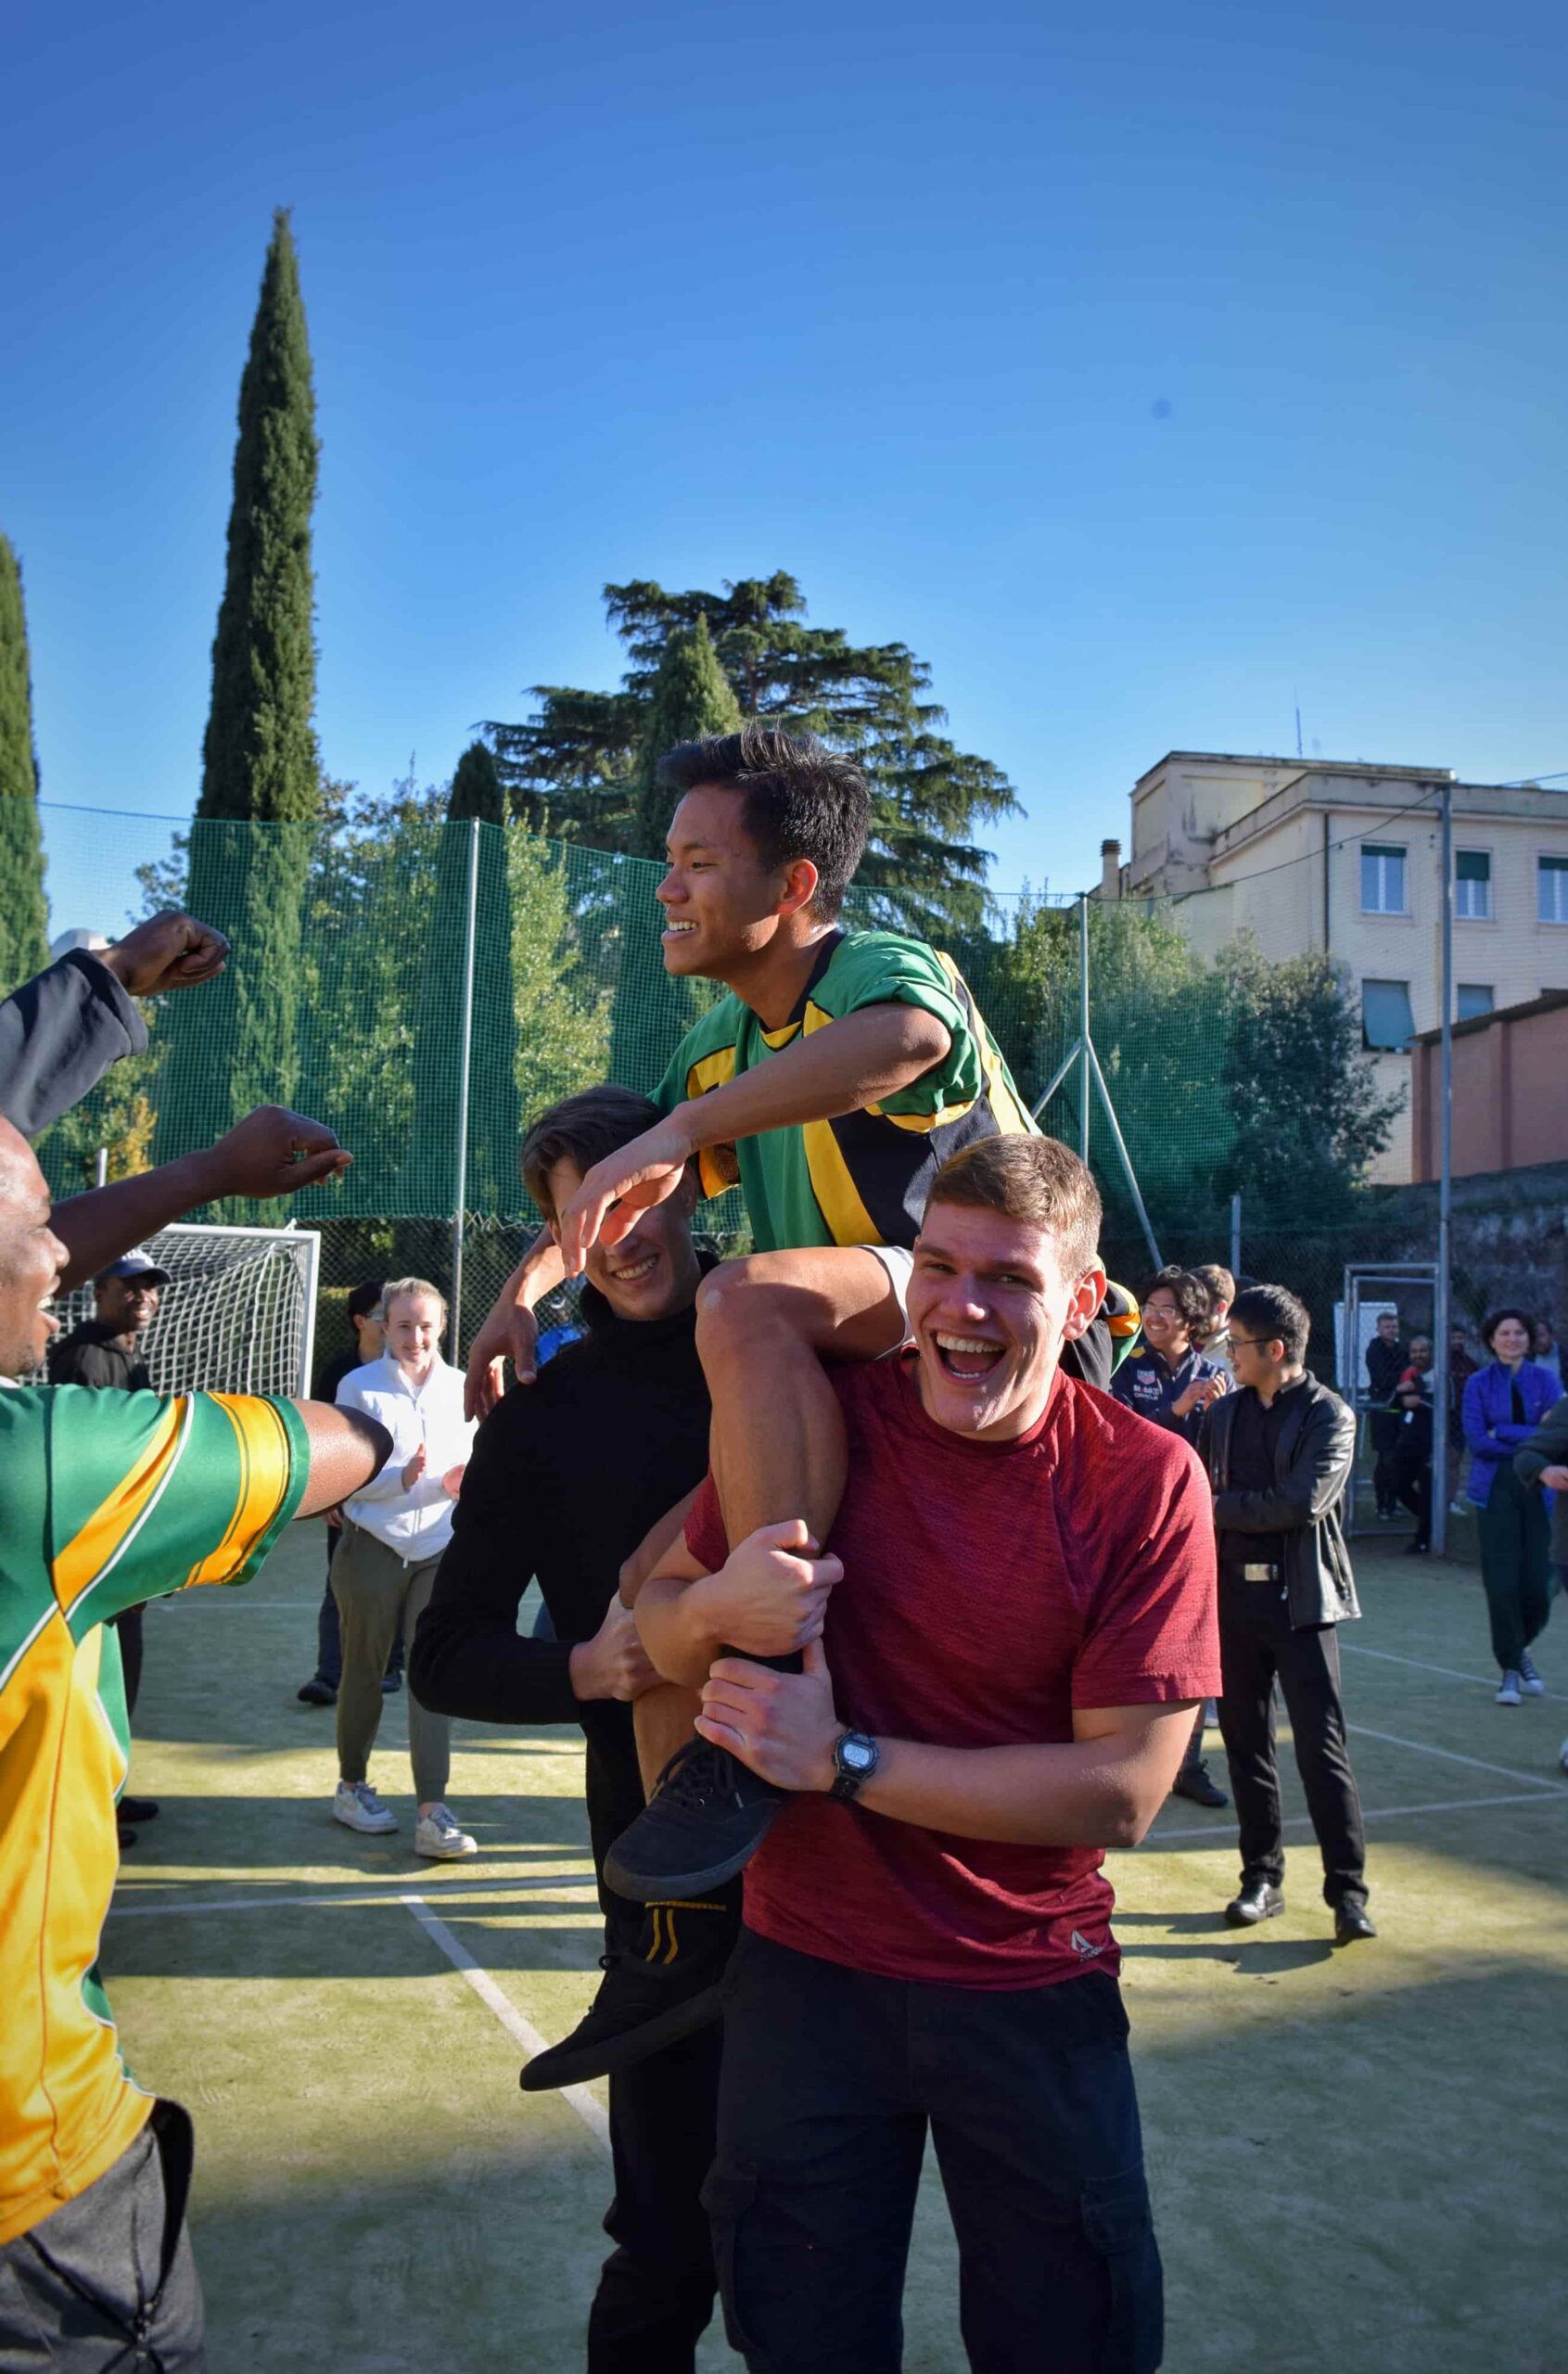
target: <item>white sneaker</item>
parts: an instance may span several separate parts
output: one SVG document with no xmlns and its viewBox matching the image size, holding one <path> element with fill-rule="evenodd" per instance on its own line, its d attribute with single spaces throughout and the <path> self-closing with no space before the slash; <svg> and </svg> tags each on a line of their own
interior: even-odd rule
<svg viewBox="0 0 1568 2374">
<path fill-rule="evenodd" d="M 367 1780 L 352 1784 L 338 1780 L 332 1806 L 333 1819 L 354 1830 L 365 1833 L 378 1834 L 395 1832 L 399 1826 L 397 1818 L 382 1802 Z"/>
<path fill-rule="evenodd" d="M 1526 1651 L 1522 1656 L 1519 1671 L 1523 1688 L 1527 1694 L 1538 1696 L 1546 1694 L 1546 1684 Z"/>
<path fill-rule="evenodd" d="M 1518 1707 L 1522 1703 L 1521 1676 L 1513 1670 L 1508 1670 L 1503 1673 L 1500 1685 L 1496 1693 L 1495 1703 L 1500 1705 Z"/>
<path fill-rule="evenodd" d="M 427 1815 L 421 1816 L 417 1821 L 414 1839 L 414 1851 L 419 1855 L 437 1859 L 453 1859 L 477 1854 L 477 1840 L 462 1831 L 448 1807 L 443 1803 L 436 1803 Z"/>
</svg>

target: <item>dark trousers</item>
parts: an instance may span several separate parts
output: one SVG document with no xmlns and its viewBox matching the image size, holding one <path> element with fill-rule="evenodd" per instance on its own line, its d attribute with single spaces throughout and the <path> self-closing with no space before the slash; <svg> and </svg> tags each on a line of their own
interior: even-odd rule
<svg viewBox="0 0 1568 2374">
<path fill-rule="evenodd" d="M 1332 1907 L 1365 1901 L 1365 1839 L 1358 1797 L 1346 1747 L 1335 1628 L 1329 1626 L 1294 1629 L 1278 1582 L 1245 1582 L 1221 1571 L 1218 1619 L 1224 1690 L 1217 1708 L 1239 1822 L 1243 1879 L 1283 1883 L 1284 1859 L 1275 1733 L 1273 1686 L 1277 1675 L 1292 1729 L 1296 1762 L 1323 1861 L 1325 1899 Z"/>
<path fill-rule="evenodd" d="M 588 2374 L 693 2374 L 696 2342 L 711 2319 L 717 2289 L 710 2233 L 700 2193 L 714 2154 L 721 2028 L 717 2023 L 610 2079 L 610 2115 L 615 2191 L 604 2227 L 617 2246 L 604 2264 L 588 2326 Z"/>
<path fill-rule="evenodd" d="M 1430 1449 L 1424 1454 L 1401 1447 L 1391 1461 L 1395 1500 L 1413 1515 L 1416 1525 L 1416 1539 L 1423 1543 L 1430 1540 L 1432 1475 Z"/>
<path fill-rule="evenodd" d="M 342 1662 L 340 1618 L 331 1582 L 332 1560 L 342 1538 L 340 1529 L 334 1526 L 326 1529 L 328 1574 L 318 1615 L 318 1653 L 315 1678 L 336 1689 L 341 1684 Z M 402 1674 L 405 1660 L 405 1643 L 400 1631 L 389 1654 L 386 1669 L 389 1675 Z"/>
<path fill-rule="evenodd" d="M 717 2158 L 706 2189 L 731 2342 L 753 2374 L 895 2374 L 901 2363 L 904 2275 L 927 2127 L 933 2138 L 961 2255 L 961 2322 L 969 2366 L 982 2374 L 1143 2374 L 1162 2358 L 1162 2278 L 1143 2171 L 1141 2133 L 1118 1986 L 1093 1972 L 1049 1986 L 1002 1992 L 883 1979 L 790 1951 L 745 1930 L 728 1971 Z"/>
<path fill-rule="evenodd" d="M 119 1640 L 128 1721 L 134 1718 L 141 1682 L 144 1659 L 144 1602 L 124 1610 L 113 1619 Z"/>
<path fill-rule="evenodd" d="M 158 2102 L 146 2127 L 116 2163 L 84 2192 L 0 2249 L 0 2374 L 30 2374 L 45 2367 L 65 2374 L 103 2374 L 132 2367 L 146 2374 L 205 2374 L 203 2303 L 185 2217 L 193 2160 L 190 2119 L 177 2104 Z"/>
<path fill-rule="evenodd" d="M 1369 1430 L 1374 1453 L 1373 1487 L 1377 1510 L 1383 1513 L 1392 1513 L 1396 1504 L 1395 1455 L 1398 1448 L 1402 1427 L 1401 1413 L 1393 1410 L 1374 1410 L 1370 1413 Z"/>
<path fill-rule="evenodd" d="M 1546 1627 L 1549 1611 L 1549 1525 L 1541 1490 L 1522 1484 L 1509 1462 L 1496 1469 L 1486 1502 L 1478 1511 L 1482 1575 L 1487 1603 L 1494 1656 L 1501 1671 L 1518 1671 L 1523 1652 Z"/>
</svg>

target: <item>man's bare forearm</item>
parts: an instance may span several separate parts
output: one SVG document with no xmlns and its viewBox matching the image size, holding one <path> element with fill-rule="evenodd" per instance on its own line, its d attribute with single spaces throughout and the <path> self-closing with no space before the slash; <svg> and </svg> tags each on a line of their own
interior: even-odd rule
<svg viewBox="0 0 1568 2374">
<path fill-rule="evenodd" d="M 664 1678 L 695 1689 L 704 1682 L 723 1644 L 706 1612 L 702 1583 L 666 1574 L 656 1574 L 645 1580 L 637 1595 L 634 1613 L 638 1630 L 651 1663 Z"/>
<path fill-rule="evenodd" d="M 675 1109 L 664 1126 L 677 1128 L 692 1153 L 800 1122 L 837 1117 L 861 1109 L 911 1085 L 948 1053 L 952 1040 L 944 1024 L 923 1008 L 898 1004 L 862 1008 L 797 1041 L 761 1066 Z"/>
<path fill-rule="evenodd" d="M 226 1192 L 209 1149 L 54 1205 L 51 1222 L 54 1232 L 69 1248 L 70 1259 L 60 1278 L 61 1288 L 69 1288 L 95 1276 L 131 1246 Z"/>
<path fill-rule="evenodd" d="M 1110 1738 L 1059 1744 L 958 1749 L 879 1738 L 879 1770 L 858 1793 L 857 1803 L 888 1819 L 980 1841 L 1047 1846 L 1130 1847 L 1140 1843 L 1167 1795 L 1190 1731 L 1193 1701 L 1169 1710 L 1181 1721 L 1160 1725 L 1141 1750 L 1129 1752 L 1126 1742 Z"/>
</svg>

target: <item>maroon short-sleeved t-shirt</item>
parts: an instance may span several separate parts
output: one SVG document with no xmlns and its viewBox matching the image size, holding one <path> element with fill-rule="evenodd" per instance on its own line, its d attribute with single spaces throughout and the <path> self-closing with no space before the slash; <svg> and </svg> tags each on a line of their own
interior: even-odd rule
<svg viewBox="0 0 1568 2374">
<path fill-rule="evenodd" d="M 984 1445 L 937 1427 L 921 1404 L 914 1357 L 835 1370 L 849 1438 L 848 1484 L 830 1543 L 846 1571 L 830 1598 L 823 1637 L 840 1718 L 874 1734 L 960 1748 L 1071 1742 L 1073 1710 L 1205 1698 L 1220 1689 L 1211 1493 L 1192 1449 L 1097 1390 L 1059 1373 L 1044 1417 L 1013 1444 Z M 946 1835 L 810 1793 L 786 1805 L 746 1873 L 745 1920 L 761 1934 L 794 1949 L 888 1977 L 1000 1989 L 1050 1984 L 1086 1970 L 1119 1967 L 1102 1850 L 988 1843 Z M 687 1546 L 708 1572 L 721 1566 L 729 1550 L 710 1475 L 687 1518 Z"/>
</svg>

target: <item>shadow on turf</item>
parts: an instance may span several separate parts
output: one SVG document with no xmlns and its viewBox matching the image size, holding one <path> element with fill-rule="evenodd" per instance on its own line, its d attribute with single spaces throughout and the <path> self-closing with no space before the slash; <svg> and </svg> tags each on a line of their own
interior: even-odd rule
<svg viewBox="0 0 1568 2374">
<path fill-rule="evenodd" d="M 332 1818 L 330 1779 L 318 1793 L 236 1797 L 160 1793 L 161 1813 L 121 1860 L 122 1883 L 152 1882 L 166 1864 L 176 1876 L 158 1884 L 183 1885 L 210 1866 L 225 1880 L 241 1865 L 240 1890 L 250 1871 L 332 1873 L 334 1882 L 400 1872 L 411 1878 L 456 1868 L 417 1857 L 413 1851 L 415 1808 L 406 1766 L 398 1781 L 373 1766 L 373 1779 L 402 1824 L 398 1832 L 372 1835 L 354 1832 Z M 588 1857 L 588 1819 L 580 1799 L 551 1795 L 479 1795 L 453 1788 L 453 1810 L 479 1844 L 478 1863 L 521 1865 L 547 1857 Z"/>
</svg>

